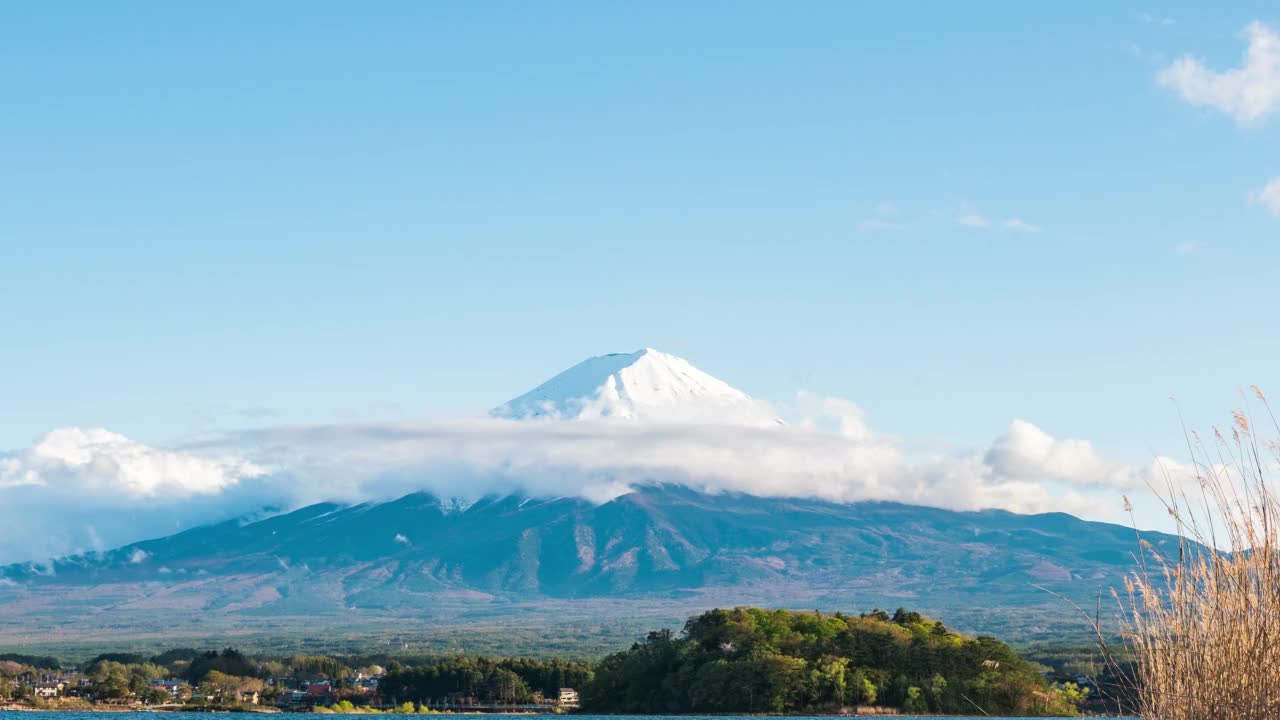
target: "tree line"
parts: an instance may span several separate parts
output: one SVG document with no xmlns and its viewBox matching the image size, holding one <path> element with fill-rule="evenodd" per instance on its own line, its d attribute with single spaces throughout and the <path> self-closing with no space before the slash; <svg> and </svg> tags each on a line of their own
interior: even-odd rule
<svg viewBox="0 0 1280 720">
<path fill-rule="evenodd" d="M 557 697 L 561 688 L 581 688 L 591 680 L 593 671 L 592 663 L 551 659 L 469 657 L 461 656 L 434 659 L 413 667 L 393 667 L 380 682 L 379 695 L 394 702 L 404 701 L 429 702 L 475 702 L 479 704 L 526 704 Z"/>
<path fill-rule="evenodd" d="M 250 656 L 231 648 L 217 650 L 173 649 L 158 654 L 104 653 L 76 667 L 90 682 L 87 693 L 98 699 L 131 699 L 160 702 L 169 697 L 152 683 L 173 677 L 187 682 L 198 699 L 235 698 L 242 692 L 259 692 L 267 702 L 290 689 L 321 681 L 332 687 L 323 702 L 357 701 L 385 706 L 451 704 L 518 705 L 556 699 L 562 688 L 578 688 L 586 712 L 641 714 L 688 713 L 828 713 L 867 705 L 916 713 L 1019 715 L 1073 715 L 1086 692 L 1069 683 L 1051 684 L 1038 668 L 995 637 L 967 637 L 915 612 L 900 609 L 892 614 L 879 610 L 857 615 L 740 608 L 711 611 L 688 619 L 681 633 L 655 631 L 628 649 L 592 662 L 559 659 L 476 656 L 330 655 Z M 9 679 L 65 669 L 54 657 L 0 655 L 0 690 L 17 688 Z M 369 685 L 356 682 L 358 678 L 377 678 L 375 697 Z"/>
</svg>

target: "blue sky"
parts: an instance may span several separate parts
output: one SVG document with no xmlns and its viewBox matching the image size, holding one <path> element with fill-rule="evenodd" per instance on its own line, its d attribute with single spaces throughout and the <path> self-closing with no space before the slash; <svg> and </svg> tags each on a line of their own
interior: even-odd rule
<svg viewBox="0 0 1280 720">
<path fill-rule="evenodd" d="M 104 427 L 154 444 L 261 424 L 445 417 L 486 411 L 588 355 L 653 346 L 675 354 L 759 397 L 786 401 L 800 388 L 857 401 L 880 430 L 946 444 L 983 444 L 1022 417 L 1058 436 L 1088 438 L 1106 455 L 1140 463 L 1181 446 L 1173 394 L 1193 424 L 1223 421 L 1249 382 L 1280 391 L 1280 337 L 1272 330 L 1280 221 L 1256 195 L 1280 170 L 1279 117 L 1242 121 L 1158 81 L 1161 71 L 1188 53 L 1216 71 L 1240 66 L 1253 21 L 1280 28 L 1274 3 L 1148 4 L 587 3 L 123 3 L 0 4 L 0 390 L 0 448 L 21 448 L 56 426 Z"/>
</svg>

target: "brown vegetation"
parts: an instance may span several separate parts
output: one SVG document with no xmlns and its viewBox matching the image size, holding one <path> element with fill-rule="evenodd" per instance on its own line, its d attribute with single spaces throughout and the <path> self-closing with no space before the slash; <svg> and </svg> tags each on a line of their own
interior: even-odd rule
<svg viewBox="0 0 1280 720">
<path fill-rule="evenodd" d="M 1131 670 L 1120 674 L 1129 678 L 1137 712 L 1146 720 L 1274 720 L 1280 717 L 1280 501 L 1268 483 L 1268 474 L 1280 464 L 1280 443 L 1259 441 L 1250 413 L 1236 412 L 1229 433 L 1216 430 L 1207 444 L 1196 433 L 1187 433 L 1192 466 L 1167 469 L 1164 487 L 1156 490 L 1179 528 L 1177 550 L 1154 547 L 1139 536 L 1140 568 L 1116 597 L 1122 609 L 1125 655 L 1133 659 Z M 1254 389 L 1273 431 L 1280 437 L 1280 430 L 1262 393 Z M 1108 657 L 1114 658 L 1100 627 L 1096 626 Z"/>
</svg>

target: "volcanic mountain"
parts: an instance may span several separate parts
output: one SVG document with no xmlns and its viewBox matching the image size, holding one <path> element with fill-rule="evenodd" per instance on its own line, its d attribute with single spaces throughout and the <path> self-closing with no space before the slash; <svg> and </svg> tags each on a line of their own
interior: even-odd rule
<svg viewBox="0 0 1280 720">
<path fill-rule="evenodd" d="M 363 627 L 421 633 L 512 622 L 550 628 L 591 626 L 620 643 L 646 625 L 710 607 L 748 603 L 845 611 L 904 605 L 940 614 L 954 627 L 1026 638 L 1058 633 L 1071 613 L 1065 604 L 1039 587 L 1082 601 L 1120 583 L 1133 566 L 1134 534 L 1130 528 L 1081 520 L 1065 514 L 1020 515 L 1002 511 L 962 512 L 881 502 L 843 503 L 731 493 L 709 494 L 654 480 L 600 505 L 575 497 L 490 496 L 461 502 L 421 492 L 390 500 L 356 504 L 320 503 L 265 517 L 242 517 L 107 551 L 0 568 L 0 645 L 39 628 L 46 638 L 129 637 L 162 623 L 167 635 L 189 637 L 235 633 L 331 634 L 341 628 Z M 672 355 L 649 350 L 590 358 L 493 411 L 499 417 L 539 422 L 584 420 L 710 422 L 759 428 L 781 423 L 764 404 Z M 1171 539 L 1149 534 L 1156 547 Z"/>
</svg>

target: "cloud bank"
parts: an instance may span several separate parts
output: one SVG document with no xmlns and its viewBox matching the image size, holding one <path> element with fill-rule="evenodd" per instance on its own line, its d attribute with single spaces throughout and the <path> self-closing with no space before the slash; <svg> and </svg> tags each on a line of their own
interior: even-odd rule
<svg viewBox="0 0 1280 720">
<path fill-rule="evenodd" d="M 169 534 L 196 524 L 218 521 L 257 506 L 258 494 L 254 488 L 245 493 L 239 486 L 245 480 L 266 479 L 269 471 L 234 454 L 196 453 L 150 447 L 104 429 L 64 428 L 47 433 L 37 444 L 20 451 L 0 454 L 0 520 L 6 531 L 0 534 L 0 562 L 44 558 L 76 551 L 106 549 L 139 539 Z"/>
<path fill-rule="evenodd" d="M 1185 56 L 1162 70 L 1156 78 L 1160 84 L 1176 92 L 1187 102 L 1193 105 L 1212 108 L 1231 116 L 1242 126 L 1254 125 L 1280 107 L 1280 34 L 1270 27 L 1260 22 L 1253 22 L 1243 31 L 1247 46 L 1241 66 L 1225 71 L 1213 71 L 1200 60 L 1191 56 Z"/>
<path fill-rule="evenodd" d="M 77 551 L 105 549 L 266 508 L 286 510 L 321 501 L 353 502 L 388 499 L 419 490 L 466 500 L 493 493 L 580 497 L 603 503 L 642 483 L 676 483 L 711 492 L 738 491 L 764 496 L 814 497 L 839 502 L 885 500 L 963 510 L 998 508 L 1019 512 L 1062 510 L 1088 516 L 1118 508 L 1120 492 L 1142 487 L 1153 471 L 1105 459 L 1086 441 L 1055 438 L 1031 423 L 1018 419 L 988 446 L 953 452 L 908 451 L 909 443 L 873 431 L 856 403 L 802 394 L 792 424 L 770 428 L 625 421 L 522 421 L 490 419 L 414 424 L 370 424 L 267 428 L 171 449 L 149 447 L 104 430 L 55 430 L 32 447 L 0 456 L 0 519 L 9 530 L 0 541 L 0 562 L 37 560 Z"/>
</svg>

